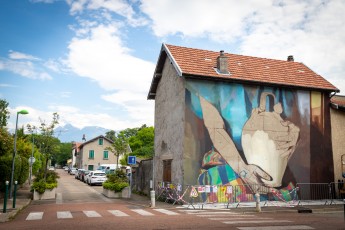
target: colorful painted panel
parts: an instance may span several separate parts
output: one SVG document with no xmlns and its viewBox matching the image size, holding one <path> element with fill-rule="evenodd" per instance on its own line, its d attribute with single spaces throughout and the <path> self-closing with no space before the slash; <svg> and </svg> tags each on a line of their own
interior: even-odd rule
<svg viewBox="0 0 345 230">
<path fill-rule="evenodd" d="M 310 182 L 312 177 L 311 172 L 311 143 L 313 136 L 311 132 L 311 122 L 316 123 L 318 128 L 323 121 L 323 109 L 319 105 L 322 100 L 322 93 L 317 94 L 305 91 L 290 90 L 260 86 L 248 86 L 230 83 L 189 80 L 186 84 L 186 110 L 185 153 L 184 158 L 185 184 L 214 185 L 228 185 L 237 186 L 238 194 L 251 194 L 257 192 L 272 196 L 276 199 L 292 200 L 291 195 L 295 196 L 295 186 L 297 182 Z M 325 180 L 331 180 L 326 176 Z"/>
</svg>

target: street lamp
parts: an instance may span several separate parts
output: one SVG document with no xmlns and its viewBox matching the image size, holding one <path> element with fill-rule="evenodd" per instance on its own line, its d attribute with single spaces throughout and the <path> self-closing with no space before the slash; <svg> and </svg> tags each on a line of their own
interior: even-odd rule
<svg viewBox="0 0 345 230">
<path fill-rule="evenodd" d="M 18 118 L 19 114 L 24 114 L 22 115 L 28 114 L 28 111 L 26 110 L 22 110 L 17 112 L 16 121 L 15 133 L 14 142 L 14 149 L 12 163 L 11 180 L 10 185 L 10 189 L 9 196 L 10 200 L 12 197 L 13 187 L 14 173 L 15 161 L 16 151 L 17 153 L 16 144 L 17 134 Z"/>
</svg>

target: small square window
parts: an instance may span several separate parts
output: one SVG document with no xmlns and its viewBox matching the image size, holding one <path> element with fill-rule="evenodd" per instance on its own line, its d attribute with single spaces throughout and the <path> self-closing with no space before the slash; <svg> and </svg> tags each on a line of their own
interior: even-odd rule
<svg viewBox="0 0 345 230">
<path fill-rule="evenodd" d="M 94 159 L 94 150 L 89 150 L 89 159 Z"/>
<path fill-rule="evenodd" d="M 108 159 L 109 155 L 108 156 L 108 151 L 106 150 L 104 150 L 103 155 L 103 159 Z"/>
<path fill-rule="evenodd" d="M 98 142 L 99 140 L 99 145 L 103 145 L 103 138 L 99 138 L 99 139 Z"/>
</svg>

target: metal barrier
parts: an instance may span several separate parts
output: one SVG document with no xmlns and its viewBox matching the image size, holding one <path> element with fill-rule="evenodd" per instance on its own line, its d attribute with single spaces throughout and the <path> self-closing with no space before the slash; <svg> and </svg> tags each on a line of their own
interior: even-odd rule
<svg viewBox="0 0 345 230">
<path fill-rule="evenodd" d="M 192 206 L 194 209 L 198 207 L 202 209 L 206 204 L 222 204 L 224 208 L 235 207 L 251 202 L 255 202 L 255 194 L 258 193 L 263 204 L 263 206 L 294 206 L 301 205 L 302 203 L 309 203 L 317 201 L 321 204 L 335 204 L 337 200 L 343 199 L 345 196 L 345 189 L 340 187 L 345 185 L 334 182 L 330 183 L 297 183 L 296 186 L 289 186 L 285 189 L 276 189 L 257 184 L 221 185 L 182 185 L 169 182 L 159 182 L 156 188 L 156 200 L 162 200 L 162 201 L 174 204 L 188 204 L 188 207 Z"/>
<path fill-rule="evenodd" d="M 341 201 L 345 196 L 345 190 L 342 189 L 343 185 L 342 183 L 330 182 L 332 183 L 297 183 L 296 186 L 298 188 L 299 204 L 302 202 L 306 202 L 307 203 L 313 201 L 318 201 L 322 203 L 325 205 L 329 203 L 330 205 L 334 203 L 334 205 L 338 199 L 341 203 Z"/>
</svg>

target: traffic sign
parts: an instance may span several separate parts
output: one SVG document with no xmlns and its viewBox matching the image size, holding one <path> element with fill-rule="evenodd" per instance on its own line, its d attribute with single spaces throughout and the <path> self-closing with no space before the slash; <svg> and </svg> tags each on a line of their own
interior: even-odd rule
<svg viewBox="0 0 345 230">
<path fill-rule="evenodd" d="M 34 157 L 30 157 L 28 160 L 30 165 L 31 165 L 35 162 L 35 158 Z"/>
<path fill-rule="evenodd" d="M 128 163 L 129 165 L 133 165 L 136 164 L 136 156 L 128 156 Z"/>
</svg>

